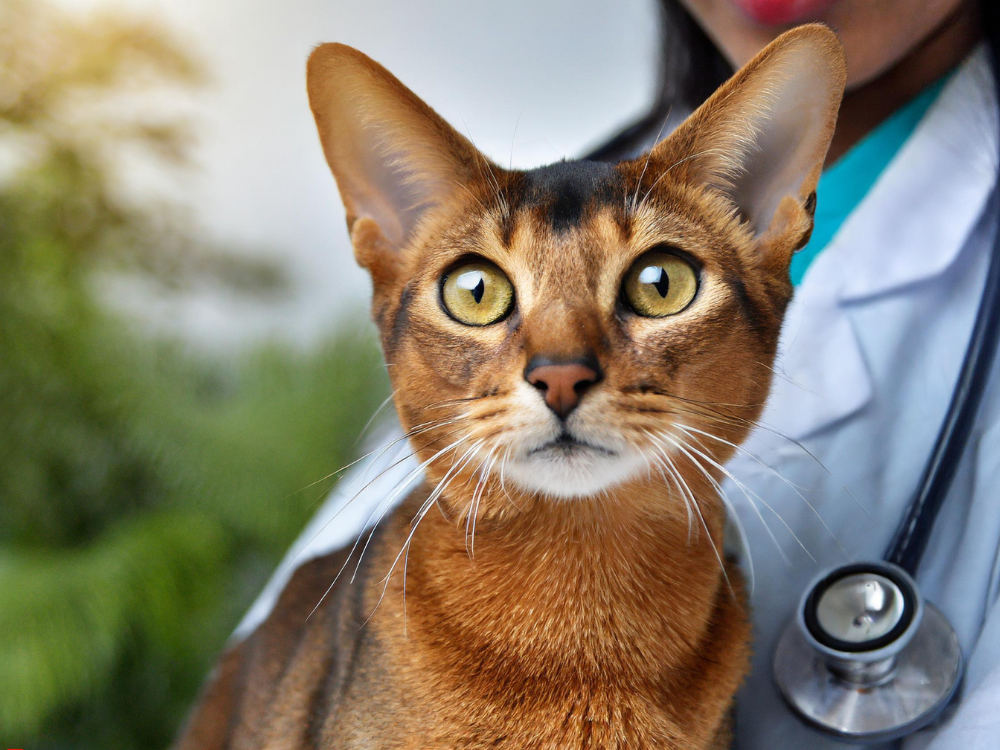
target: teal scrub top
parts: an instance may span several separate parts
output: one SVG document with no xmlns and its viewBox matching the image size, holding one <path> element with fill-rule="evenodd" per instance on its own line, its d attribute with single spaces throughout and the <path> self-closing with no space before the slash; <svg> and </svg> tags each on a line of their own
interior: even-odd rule
<svg viewBox="0 0 1000 750">
<path fill-rule="evenodd" d="M 926 88 L 919 94 L 900 108 L 822 173 L 817 189 L 817 204 L 812 235 L 808 244 L 793 257 L 790 270 L 792 283 L 797 286 L 801 283 L 810 264 L 830 242 L 848 216 L 864 198 L 916 128 L 923 117 L 937 98 L 950 76 L 946 75 Z"/>
</svg>

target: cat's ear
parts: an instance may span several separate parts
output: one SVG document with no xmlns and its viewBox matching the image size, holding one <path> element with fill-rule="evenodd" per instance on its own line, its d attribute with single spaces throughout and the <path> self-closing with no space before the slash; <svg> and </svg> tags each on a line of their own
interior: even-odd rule
<svg viewBox="0 0 1000 750">
<path fill-rule="evenodd" d="M 779 236 L 810 231 L 816 188 L 833 133 L 846 79 L 846 69 L 841 42 L 828 27 L 814 23 L 785 32 L 742 68 L 653 152 L 663 148 L 674 162 L 684 159 L 684 171 L 694 179 L 712 185 L 728 195 L 757 238 Z"/>
<path fill-rule="evenodd" d="M 394 264 L 400 248 L 404 246 L 426 211 L 444 201 L 480 174 L 485 158 L 470 143 L 378 63 L 353 48 L 340 44 L 323 44 L 313 51 L 307 65 L 307 91 L 325 155 L 340 190 L 358 262 L 374 273 Z"/>
</svg>

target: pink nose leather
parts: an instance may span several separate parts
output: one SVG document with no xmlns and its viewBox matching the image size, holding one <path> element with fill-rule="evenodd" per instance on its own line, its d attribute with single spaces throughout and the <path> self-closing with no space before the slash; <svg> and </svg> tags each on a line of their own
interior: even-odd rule
<svg viewBox="0 0 1000 750">
<path fill-rule="evenodd" d="M 527 379 L 530 384 L 544 391 L 546 404 L 564 420 L 577 405 L 581 394 L 588 386 L 599 379 L 598 373 L 588 366 L 578 363 L 539 366 L 532 369 Z"/>
</svg>

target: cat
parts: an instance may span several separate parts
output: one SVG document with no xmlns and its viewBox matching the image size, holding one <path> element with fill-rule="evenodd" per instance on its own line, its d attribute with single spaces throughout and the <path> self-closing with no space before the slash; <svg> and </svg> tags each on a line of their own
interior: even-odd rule
<svg viewBox="0 0 1000 750">
<path fill-rule="evenodd" d="M 746 436 L 765 402 L 784 310 L 791 297 L 789 261 L 810 237 L 817 185 L 844 88 L 845 68 L 839 40 L 824 26 L 793 28 L 768 46 L 647 155 L 617 164 L 567 161 L 524 172 L 497 167 L 381 66 L 354 49 L 333 43 L 317 47 L 308 62 L 308 93 L 323 148 L 343 199 L 356 259 L 373 278 L 373 311 L 393 386 L 396 409 L 427 479 L 376 531 L 361 561 L 346 549 L 300 567 L 265 624 L 223 656 L 175 747 L 179 750 L 304 750 L 308 748 L 723 748 L 729 745 L 732 698 L 749 668 L 750 631 L 739 569 L 721 554 L 725 508 L 718 491 L 722 465 Z"/>
</svg>

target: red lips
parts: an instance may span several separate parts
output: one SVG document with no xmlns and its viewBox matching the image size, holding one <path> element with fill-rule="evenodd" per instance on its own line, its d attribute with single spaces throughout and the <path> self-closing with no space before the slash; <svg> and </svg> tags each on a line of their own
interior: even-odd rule
<svg viewBox="0 0 1000 750">
<path fill-rule="evenodd" d="M 732 0 L 735 4 L 755 22 L 766 25 L 786 25 L 808 20 L 814 20 L 838 0 Z"/>
</svg>

